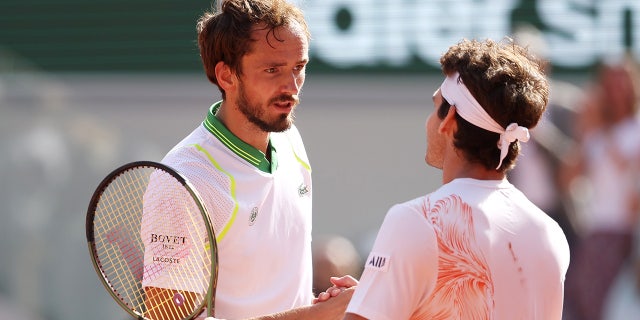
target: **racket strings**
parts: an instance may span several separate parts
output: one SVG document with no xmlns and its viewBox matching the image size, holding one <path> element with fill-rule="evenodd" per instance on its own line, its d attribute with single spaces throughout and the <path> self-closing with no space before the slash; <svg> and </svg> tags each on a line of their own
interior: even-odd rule
<svg viewBox="0 0 640 320">
<path fill-rule="evenodd" d="M 142 256 L 144 248 L 141 238 L 137 236 L 139 223 L 137 218 L 140 214 L 142 207 L 141 199 L 146 185 L 144 176 L 140 176 L 141 171 L 127 171 L 114 180 L 104 192 L 98 205 L 94 225 L 96 235 L 104 234 L 104 237 L 96 237 L 96 249 L 106 277 L 121 300 L 134 310 L 140 310 L 144 303 L 144 297 L 141 292 L 142 273 L 144 262 Z"/>
<path fill-rule="evenodd" d="M 193 242 L 175 255 L 179 258 L 191 257 L 175 264 L 169 273 L 163 268 L 158 268 L 149 271 L 148 275 L 150 279 L 156 276 L 167 276 L 166 287 L 182 289 L 189 292 L 200 293 L 193 295 L 194 299 L 185 299 L 184 302 L 189 304 L 185 308 L 192 311 L 203 301 L 208 284 L 201 279 L 209 279 L 211 270 L 211 257 L 208 253 L 208 236 L 202 216 L 193 198 L 184 188 L 168 188 L 177 193 L 167 197 L 169 190 L 163 190 L 162 197 L 171 201 L 150 201 L 161 205 L 165 208 L 154 208 L 150 211 L 159 212 L 157 211 L 174 212 L 179 209 L 182 213 L 170 215 L 171 219 L 170 226 L 178 226 L 182 234 L 188 234 L 187 238 Z M 178 302 L 174 301 L 176 294 L 171 295 L 172 291 L 161 291 L 159 296 L 152 297 L 163 301 L 171 301 L 175 302 L 162 305 L 171 309 L 171 314 L 179 314 L 183 317 L 187 315 L 181 313 L 182 309 L 178 308 Z M 146 311 L 152 313 L 158 311 L 164 312 L 164 317 L 169 317 L 168 311 L 157 306 Z M 170 184 L 163 180 L 171 177 L 157 177 L 164 189 Z M 161 249 L 155 254 L 160 254 Z M 176 227 L 170 228 L 175 231 Z"/>
<path fill-rule="evenodd" d="M 106 279 L 119 299 L 134 311 L 144 315 L 153 314 L 163 319 L 184 319 L 204 304 L 212 268 L 212 257 L 208 247 L 210 246 L 207 229 L 201 210 L 194 198 L 184 186 L 170 174 L 155 168 L 149 168 L 129 170 L 117 176 L 105 189 L 96 207 L 94 222 L 96 259 Z M 145 292 L 144 287 L 148 281 L 152 287 L 158 281 L 158 287 L 170 288 L 173 290 L 154 290 Z M 155 235 L 156 242 L 152 244 L 150 231 L 159 230 Z M 145 303 L 150 300 L 161 302 L 150 308 Z M 173 238 L 173 244 L 160 243 L 159 237 L 164 237 L 162 241 L 169 242 Z"/>
</svg>

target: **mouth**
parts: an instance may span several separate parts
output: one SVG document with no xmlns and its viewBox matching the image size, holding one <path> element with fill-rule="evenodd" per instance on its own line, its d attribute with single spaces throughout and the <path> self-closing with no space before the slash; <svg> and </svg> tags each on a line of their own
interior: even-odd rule
<svg viewBox="0 0 640 320">
<path fill-rule="evenodd" d="M 278 101 L 273 103 L 274 106 L 279 109 L 291 109 L 293 106 L 293 102 L 287 101 Z"/>
<path fill-rule="evenodd" d="M 277 110 L 284 113 L 290 113 L 294 108 L 297 104 L 297 101 L 294 99 L 280 99 L 272 102 L 272 104 L 276 109 Z"/>
</svg>

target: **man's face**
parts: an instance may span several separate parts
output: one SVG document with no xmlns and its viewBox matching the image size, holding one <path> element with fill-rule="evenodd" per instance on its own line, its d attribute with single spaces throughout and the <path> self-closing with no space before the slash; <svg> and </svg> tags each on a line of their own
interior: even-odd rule
<svg viewBox="0 0 640 320">
<path fill-rule="evenodd" d="M 425 126 L 426 132 L 427 148 L 425 158 L 426 164 L 442 170 L 444 158 L 445 136 L 439 132 L 439 128 L 442 121 L 437 115 L 439 107 L 442 103 L 443 99 L 439 89 L 432 95 L 433 107 L 430 114 L 427 119 Z"/>
<path fill-rule="evenodd" d="M 291 127 L 294 117 L 294 110 L 299 102 L 299 98 L 305 78 L 306 65 L 308 61 L 308 40 L 297 24 L 279 28 L 270 33 L 266 30 L 258 28 L 254 30 L 252 51 L 242 58 L 242 73 L 239 77 L 237 107 L 247 119 L 251 123 L 264 132 L 281 132 Z"/>
</svg>

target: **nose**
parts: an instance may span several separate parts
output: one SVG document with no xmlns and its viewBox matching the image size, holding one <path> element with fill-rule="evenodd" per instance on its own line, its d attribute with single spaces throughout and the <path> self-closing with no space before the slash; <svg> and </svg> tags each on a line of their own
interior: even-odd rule
<svg viewBox="0 0 640 320">
<path fill-rule="evenodd" d="M 293 72 L 289 73 L 291 74 L 285 75 L 285 76 L 283 88 L 284 91 L 289 94 L 296 95 L 299 93 L 304 83 L 305 78 L 304 74 Z"/>
</svg>

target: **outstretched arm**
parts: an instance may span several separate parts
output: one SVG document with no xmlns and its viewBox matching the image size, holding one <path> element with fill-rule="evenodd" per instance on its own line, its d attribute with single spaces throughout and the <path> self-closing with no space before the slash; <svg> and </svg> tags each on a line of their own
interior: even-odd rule
<svg viewBox="0 0 640 320">
<path fill-rule="evenodd" d="M 314 319 L 341 320 L 344 316 L 345 311 L 355 288 L 344 289 L 342 293 L 332 299 L 323 303 L 319 303 L 268 315 L 247 319 L 245 320 L 287 320 Z M 209 318 L 199 317 L 198 320 L 214 320 L 214 318 Z M 222 319 L 215 318 L 215 320 L 220 320 Z"/>
</svg>

